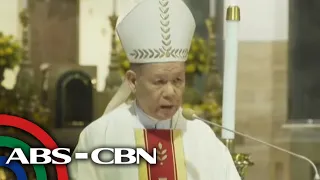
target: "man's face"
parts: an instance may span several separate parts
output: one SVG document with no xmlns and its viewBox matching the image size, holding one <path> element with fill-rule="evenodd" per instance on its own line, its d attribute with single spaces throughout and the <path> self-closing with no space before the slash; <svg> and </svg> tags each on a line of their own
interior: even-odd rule
<svg viewBox="0 0 320 180">
<path fill-rule="evenodd" d="M 166 63 L 146 64 L 140 66 L 138 71 L 135 72 L 136 80 L 134 86 L 136 93 L 136 97 L 138 105 L 142 108 L 145 113 L 155 118 L 160 120 L 169 119 L 176 113 L 181 104 L 185 86 L 185 67 L 184 62 L 170 62 Z"/>
</svg>

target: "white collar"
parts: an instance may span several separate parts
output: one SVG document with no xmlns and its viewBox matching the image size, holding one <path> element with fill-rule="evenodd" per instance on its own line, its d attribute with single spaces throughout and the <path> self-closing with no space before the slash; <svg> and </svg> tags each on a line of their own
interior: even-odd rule
<svg viewBox="0 0 320 180">
<path fill-rule="evenodd" d="M 170 129 L 172 125 L 172 121 L 171 119 L 165 120 L 158 120 L 146 114 L 142 109 L 137 106 L 136 102 L 134 102 L 134 105 L 135 111 L 140 122 L 146 129 Z"/>
</svg>

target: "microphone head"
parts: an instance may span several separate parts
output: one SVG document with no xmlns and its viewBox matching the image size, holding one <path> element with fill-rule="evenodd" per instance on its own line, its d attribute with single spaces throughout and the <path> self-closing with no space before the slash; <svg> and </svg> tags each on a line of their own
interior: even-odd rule
<svg viewBox="0 0 320 180">
<path fill-rule="evenodd" d="M 187 108 L 188 109 L 183 109 L 182 114 L 187 120 L 194 120 L 195 118 L 194 119 L 195 111 L 194 110 Z"/>
</svg>

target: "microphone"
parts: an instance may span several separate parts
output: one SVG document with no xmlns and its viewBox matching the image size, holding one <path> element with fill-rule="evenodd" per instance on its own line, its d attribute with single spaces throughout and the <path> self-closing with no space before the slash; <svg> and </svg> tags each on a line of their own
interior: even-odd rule
<svg viewBox="0 0 320 180">
<path fill-rule="evenodd" d="M 320 177 L 317 169 L 315 165 L 310 159 L 306 157 L 295 153 L 279 147 L 269 143 L 253 137 L 251 136 L 237 131 L 231 130 L 222 126 L 218 124 L 201 118 L 196 115 L 194 110 L 190 109 L 183 109 L 182 114 L 187 120 L 193 120 L 198 119 L 208 124 L 213 125 L 220 128 L 234 133 L 241 136 L 252 140 L 263 144 L 267 146 L 278 150 L 289 154 L 293 156 L 306 161 L 310 164 L 311 164 L 314 170 L 315 174 L 314 180 L 320 180 Z"/>
</svg>

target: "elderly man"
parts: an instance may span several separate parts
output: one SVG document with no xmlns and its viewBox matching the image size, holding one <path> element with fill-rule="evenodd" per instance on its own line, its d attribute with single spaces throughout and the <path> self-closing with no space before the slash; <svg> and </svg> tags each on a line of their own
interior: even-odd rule
<svg viewBox="0 0 320 180">
<path fill-rule="evenodd" d="M 137 165 L 96 165 L 89 161 L 74 161 L 70 166 L 70 178 L 77 180 L 241 180 L 228 150 L 219 140 L 209 126 L 199 120 L 187 121 L 183 116 L 181 106 L 185 83 L 185 64 L 195 28 L 195 21 L 188 7 L 180 0 L 144 0 L 135 6 L 127 15 L 120 19 L 116 28 L 123 47 L 131 64 L 131 69 L 126 73 L 124 82 L 109 104 L 104 115 L 84 129 L 81 133 L 75 152 L 91 152 L 94 148 L 107 147 L 142 147 L 146 149 L 158 148 L 158 161 L 156 165 L 151 165 L 144 163 Z M 128 104 L 127 100 L 130 94 L 134 94 L 135 100 Z M 104 154 L 101 158 L 110 158 L 110 155 Z"/>
</svg>

